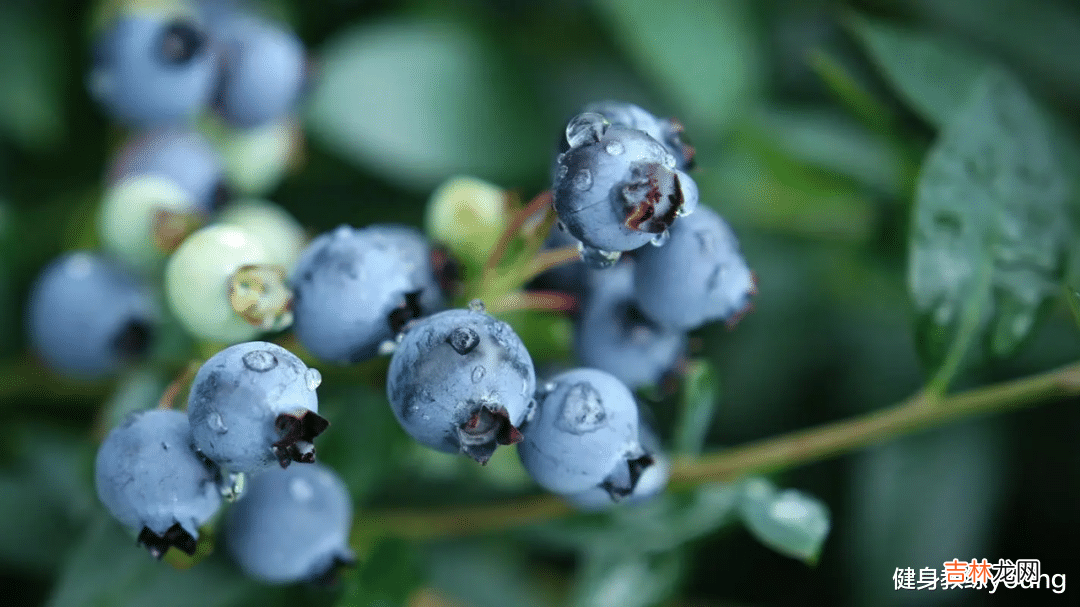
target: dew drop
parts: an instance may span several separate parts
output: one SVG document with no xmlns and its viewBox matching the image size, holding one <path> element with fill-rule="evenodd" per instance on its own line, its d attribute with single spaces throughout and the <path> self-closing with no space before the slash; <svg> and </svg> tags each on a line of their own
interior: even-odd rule
<svg viewBox="0 0 1080 607">
<path fill-rule="evenodd" d="M 618 261 L 621 256 L 621 252 L 615 251 L 606 251 L 593 247 L 579 243 L 579 249 L 583 261 L 589 267 L 597 269 L 604 269 L 612 266 Z"/>
<path fill-rule="evenodd" d="M 482 300 L 478 299 L 472 299 L 468 305 L 468 309 L 473 312 L 486 312 L 486 307 Z"/>
<path fill-rule="evenodd" d="M 476 331 L 468 327 L 457 327 L 446 338 L 447 343 L 460 355 L 465 355 L 473 351 L 480 344 L 480 337 Z"/>
<path fill-rule="evenodd" d="M 321 385 L 322 379 L 321 373 L 317 369 L 309 368 L 305 373 L 305 377 L 308 389 L 313 391 Z"/>
<path fill-rule="evenodd" d="M 479 366 L 474 367 L 471 374 L 471 379 L 473 383 L 478 383 L 482 380 L 486 373 L 486 369 L 482 366 L 478 365 Z"/>
<path fill-rule="evenodd" d="M 401 340 L 403 336 L 403 333 L 399 333 L 393 340 L 385 340 L 378 345 L 377 353 L 381 356 L 387 356 L 393 354 Z"/>
<path fill-rule="evenodd" d="M 608 121 L 600 114 L 590 112 L 586 112 L 576 116 L 570 120 L 566 128 L 566 139 L 571 148 L 584 144 L 595 142 L 600 140 L 609 125 Z"/>
<path fill-rule="evenodd" d="M 650 240 L 650 244 L 657 247 L 663 246 L 670 238 L 670 230 L 665 230 L 655 236 Z"/>
<path fill-rule="evenodd" d="M 266 372 L 276 367 L 278 363 L 277 358 L 270 352 L 266 350 L 255 350 L 245 354 L 242 358 L 244 366 L 253 371 L 258 372 Z"/>
<path fill-rule="evenodd" d="M 591 188 L 593 181 L 591 172 L 587 169 L 582 169 L 573 177 L 572 186 L 579 191 L 585 191 Z"/>
<path fill-rule="evenodd" d="M 663 163 L 667 168 L 672 169 L 676 168 L 676 160 L 674 156 L 669 152 L 665 151 L 663 157 Z"/>
<path fill-rule="evenodd" d="M 561 180 L 565 179 L 570 169 L 565 165 L 559 165 L 557 172 L 557 179 L 561 181 Z"/>
<path fill-rule="evenodd" d="M 625 152 L 625 148 L 621 142 L 615 141 L 610 141 L 605 147 L 606 153 L 612 156 L 618 156 Z"/>
<path fill-rule="evenodd" d="M 215 433 L 222 434 L 226 433 L 229 429 L 218 412 L 214 411 L 207 417 L 207 424 Z"/>
<path fill-rule="evenodd" d="M 690 214 L 695 207 L 692 205 L 682 204 L 684 205 L 680 205 L 676 211 L 676 217 L 682 217 Z"/>
<path fill-rule="evenodd" d="M 605 424 L 606 414 L 599 392 L 590 384 L 586 382 L 579 382 L 570 387 L 566 394 L 562 407 L 561 414 L 556 423 L 562 430 L 575 434 L 581 434 L 597 430 Z"/>
<path fill-rule="evenodd" d="M 315 495 L 314 489 L 307 480 L 300 478 L 293 478 L 289 484 L 288 490 L 292 498 L 297 502 L 302 503 L 310 501 Z"/>
</svg>

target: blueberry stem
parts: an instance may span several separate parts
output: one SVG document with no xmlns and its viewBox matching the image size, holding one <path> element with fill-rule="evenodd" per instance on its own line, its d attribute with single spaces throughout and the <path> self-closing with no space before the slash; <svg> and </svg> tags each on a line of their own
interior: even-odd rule
<svg viewBox="0 0 1080 607">
<path fill-rule="evenodd" d="M 537 291 L 516 291 L 508 293 L 486 304 L 487 311 L 494 314 L 511 311 L 520 311 L 524 310 L 566 312 L 574 310 L 578 303 L 577 298 L 572 295 L 557 291 Z"/>
<path fill-rule="evenodd" d="M 174 409 L 176 397 L 181 394 L 184 389 L 189 387 L 203 361 L 194 360 L 189 362 L 181 372 L 170 383 L 163 392 L 158 404 L 158 409 Z"/>
<path fill-rule="evenodd" d="M 673 465 L 670 487 L 675 490 L 685 489 L 709 482 L 730 482 L 747 475 L 782 471 L 845 454 L 901 436 L 942 426 L 976 416 L 1021 409 L 1080 395 L 1080 361 L 1051 371 L 945 396 L 923 390 L 892 406 L 863 415 L 695 457 L 676 460 Z M 366 511 L 356 518 L 351 542 L 357 549 L 378 538 L 430 539 L 466 536 L 500 531 L 548 521 L 571 513 L 571 507 L 559 497 L 543 494 L 497 504 L 453 509 Z"/>
<path fill-rule="evenodd" d="M 569 245 L 560 248 L 543 251 L 539 253 L 531 259 L 525 270 L 523 282 L 527 282 L 542 273 L 553 268 L 575 262 L 581 259 L 579 248 L 575 245 Z"/>
<path fill-rule="evenodd" d="M 514 237 L 517 236 L 528 219 L 546 208 L 550 208 L 553 200 L 552 192 L 548 190 L 537 195 L 527 204 L 512 215 L 509 223 L 490 253 L 484 265 L 483 273 L 486 277 L 501 261 Z"/>
</svg>

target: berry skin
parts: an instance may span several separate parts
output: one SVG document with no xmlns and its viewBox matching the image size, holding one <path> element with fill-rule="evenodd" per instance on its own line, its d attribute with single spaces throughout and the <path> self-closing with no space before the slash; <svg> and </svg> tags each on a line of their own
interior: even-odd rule
<svg viewBox="0 0 1080 607">
<path fill-rule="evenodd" d="M 168 302 L 177 317 L 189 332 L 202 339 L 230 343 L 249 340 L 268 328 L 247 320 L 237 312 L 232 302 L 238 292 L 231 285 L 234 276 L 240 268 L 256 266 L 271 266 L 274 258 L 252 234 L 238 227 L 229 225 L 211 225 L 197 231 L 187 238 L 169 259 L 165 272 L 165 289 Z"/>
<path fill-rule="evenodd" d="M 624 261 L 609 269 L 590 271 L 590 288 L 578 317 L 575 321 L 574 350 L 582 365 L 602 370 L 612 374 L 632 389 L 657 384 L 666 372 L 673 368 L 686 346 L 686 336 L 682 331 L 663 328 L 641 313 L 634 302 L 633 291 L 634 268 L 632 262 Z"/>
<path fill-rule="evenodd" d="M 288 269 L 293 268 L 307 244 L 307 236 L 303 228 L 291 214 L 280 206 L 266 200 L 254 199 L 245 199 L 229 205 L 217 216 L 217 221 L 222 224 L 237 226 L 255 237 L 270 255 L 270 262 Z"/>
<path fill-rule="evenodd" d="M 201 221 L 203 213 L 190 193 L 167 177 L 156 175 L 135 175 L 111 184 L 104 195 L 98 216 L 97 228 L 103 247 L 131 266 L 146 274 L 159 271 L 165 259 Z"/>
<path fill-rule="evenodd" d="M 687 171 L 693 168 L 695 150 L 681 140 L 682 125 L 674 119 L 664 119 L 658 118 L 646 110 L 631 103 L 610 100 L 590 104 L 581 111 L 600 114 L 614 125 L 624 126 L 642 131 L 665 146 L 669 152 L 673 154 L 676 160 L 676 166 L 679 170 Z"/>
<path fill-rule="evenodd" d="M 613 500 L 610 494 L 601 487 L 596 487 L 577 493 L 564 496 L 580 511 L 597 511 L 610 508 L 616 504 L 631 505 L 643 503 L 663 492 L 670 477 L 670 461 L 661 449 L 658 437 L 652 429 L 643 424 L 640 429 L 640 441 L 643 446 L 654 458 L 654 464 L 643 470 L 631 493 L 617 502 Z"/>
<path fill-rule="evenodd" d="M 146 547 L 154 557 L 159 558 L 172 546 L 190 554 L 195 552 L 198 529 L 215 515 L 221 506 L 222 496 L 217 467 L 199 457 L 192 447 L 192 435 L 187 415 L 180 411 L 155 409 L 130 413 L 122 423 L 110 432 L 97 453 L 95 464 L 95 484 L 99 498 L 114 517 L 127 528 L 138 533 L 138 542 Z"/>
<path fill-rule="evenodd" d="M 523 428 L 524 438 L 517 450 L 526 470 L 537 483 L 553 493 L 570 496 L 599 486 L 615 500 L 631 495 L 641 475 L 654 464 L 654 458 L 638 441 L 638 410 L 633 395 L 628 388 L 613 375 L 596 369 L 578 368 L 557 375 L 537 393 L 538 404 L 534 415 Z"/>
<path fill-rule="evenodd" d="M 740 252 L 738 241 L 728 224 L 710 208 L 702 207 L 692 215 L 685 217 L 671 230 L 669 241 L 661 247 L 649 247 L 635 253 L 635 298 L 641 310 L 660 325 L 689 331 L 713 320 L 731 321 L 748 310 L 755 289 L 755 279 Z"/>
<path fill-rule="evenodd" d="M 343 364 L 361 362 L 377 356 L 383 343 L 391 341 L 406 321 L 434 311 L 429 307 L 441 300 L 430 266 L 430 250 L 422 236 L 409 228 L 376 226 L 358 229 L 343 225 L 315 238 L 301 256 L 292 273 L 294 324 L 297 337 L 307 350 L 321 360 Z"/>
<path fill-rule="evenodd" d="M 213 34 L 220 41 L 222 58 L 222 76 L 213 106 L 216 112 L 229 124 L 243 128 L 259 127 L 284 116 L 293 110 L 306 83 L 306 53 L 302 42 L 294 33 L 278 25 L 254 16 L 240 13 L 232 13 L 213 22 Z"/>
<path fill-rule="evenodd" d="M 521 437 L 518 429 L 532 409 L 535 378 L 533 362 L 523 343 L 510 326 L 474 306 L 469 309 L 447 310 L 419 320 L 408 326 L 391 359 L 387 387 L 388 399 L 396 417 L 408 434 L 426 446 L 448 453 L 462 452 L 480 463 L 486 463 L 498 445 L 517 443 Z"/>
<path fill-rule="evenodd" d="M 90 94 L 115 118 L 130 125 L 145 126 L 179 123 L 197 114 L 210 99 L 218 74 L 217 59 L 200 24 L 186 16 L 158 10 L 131 8 L 108 25 L 95 43 L 93 66 L 89 76 Z"/>
<path fill-rule="evenodd" d="M 678 216 L 693 212 L 698 200 L 698 189 L 692 178 L 676 168 L 675 158 L 664 146 L 642 131 L 610 124 L 599 114 L 586 113 L 575 117 L 567 128 L 567 138 L 571 148 L 559 156 L 553 188 L 555 208 L 560 220 L 571 234 L 593 249 L 615 252 L 634 250 L 652 241 L 668 229 Z"/>
<path fill-rule="evenodd" d="M 318 412 L 316 389 L 322 380 L 318 371 L 309 368 L 291 352 L 272 343 L 255 341 L 237 344 L 220 351 L 203 364 L 194 378 L 188 402 L 188 410 L 196 448 L 205 456 L 229 472 L 256 473 L 278 464 L 284 468 L 294 461 L 309 463 L 314 461 L 315 451 L 311 441 L 330 424 Z"/>
<path fill-rule="evenodd" d="M 123 266 L 103 256 L 85 251 L 67 253 L 51 262 L 40 274 L 31 290 L 27 314 L 29 339 L 33 347 L 49 367 L 62 374 L 90 378 L 102 377 L 117 371 L 128 361 L 146 354 L 150 347 L 158 319 L 158 309 L 150 290 Z"/>
<path fill-rule="evenodd" d="M 206 138 L 196 131 L 178 128 L 159 129 L 129 141 L 117 155 L 110 172 L 111 179 L 120 180 L 139 175 L 153 175 L 167 178 L 189 193 L 204 214 L 208 214 L 219 209 L 230 197 L 225 181 L 224 163 L 221 157 Z"/>
<path fill-rule="evenodd" d="M 279 584 L 320 581 L 331 577 L 338 566 L 354 562 L 354 555 L 347 545 L 352 517 L 351 499 L 343 482 L 331 469 L 318 464 L 269 470 L 251 480 L 244 495 L 231 507 L 226 515 L 223 529 L 226 546 L 235 561 L 248 576 L 266 583 Z"/>
</svg>

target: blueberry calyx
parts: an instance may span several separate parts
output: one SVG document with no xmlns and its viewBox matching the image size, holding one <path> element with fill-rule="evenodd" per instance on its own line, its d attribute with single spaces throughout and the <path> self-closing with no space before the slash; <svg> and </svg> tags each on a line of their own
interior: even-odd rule
<svg viewBox="0 0 1080 607">
<path fill-rule="evenodd" d="M 459 354 L 464 356 L 473 351 L 480 344 L 480 336 L 474 329 L 467 327 L 457 327 L 446 338 L 447 343 Z"/>
<path fill-rule="evenodd" d="M 486 464 L 498 445 L 507 445 L 519 443 L 523 440 L 523 435 L 510 421 L 508 413 L 503 406 L 481 405 L 470 417 L 467 421 L 458 427 L 458 437 L 462 452 L 475 460 L 482 465 Z"/>
<path fill-rule="evenodd" d="M 601 488 L 607 491 L 613 501 L 618 501 L 632 494 L 643 472 L 655 463 L 655 458 L 648 453 L 639 457 L 625 460 L 625 467 L 620 463 L 614 472 L 610 475 L 600 484 Z"/>
<path fill-rule="evenodd" d="M 146 548 L 154 558 L 160 560 L 170 547 L 174 547 L 192 556 L 196 552 L 197 541 L 178 523 L 174 523 L 161 537 L 144 526 L 137 539 L 138 544 Z"/>
<path fill-rule="evenodd" d="M 162 32 L 159 41 L 159 51 L 160 57 L 164 64 L 172 66 L 181 66 L 189 62 L 197 55 L 205 45 L 206 37 L 194 24 L 183 20 L 177 20 L 166 26 Z"/>
<path fill-rule="evenodd" d="M 622 195 L 625 205 L 626 214 L 625 225 L 631 229 L 656 234 L 663 233 L 671 226 L 685 202 L 680 181 L 678 175 L 657 163 L 637 163 L 632 169 L 632 178 L 622 189 Z"/>
<path fill-rule="evenodd" d="M 421 291 L 413 291 L 404 294 L 404 301 L 390 312 L 387 317 L 387 322 L 392 332 L 396 334 L 400 332 L 408 322 L 422 316 L 423 310 L 420 301 Z"/>
<path fill-rule="evenodd" d="M 353 556 L 346 554 L 338 554 L 333 556 L 329 564 L 325 570 L 314 575 L 310 582 L 315 586 L 325 588 L 331 587 L 337 584 L 339 580 L 341 571 L 347 568 L 351 568 L 355 566 L 357 561 Z"/>
<path fill-rule="evenodd" d="M 287 468 L 291 462 L 311 463 L 315 462 L 315 450 L 312 441 L 328 427 L 329 423 L 326 419 L 314 412 L 307 411 L 298 416 L 287 414 L 281 414 L 274 420 L 280 439 L 272 444 L 272 449 L 282 468 Z"/>
<path fill-rule="evenodd" d="M 685 128 L 683 124 L 675 118 L 669 118 L 672 134 L 668 139 L 669 147 L 677 150 L 681 149 L 682 154 L 684 161 L 684 166 L 680 168 L 685 171 L 689 171 L 695 167 L 696 163 L 695 159 L 696 149 L 682 140 Z"/>
<path fill-rule="evenodd" d="M 132 319 L 123 325 L 113 339 L 112 343 L 114 351 L 127 358 L 137 358 L 147 353 L 153 341 L 154 329 L 150 324 L 138 319 Z"/>
</svg>

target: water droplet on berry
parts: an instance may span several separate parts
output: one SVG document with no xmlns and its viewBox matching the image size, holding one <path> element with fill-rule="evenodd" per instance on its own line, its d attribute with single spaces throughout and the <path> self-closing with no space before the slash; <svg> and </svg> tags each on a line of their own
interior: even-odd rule
<svg viewBox="0 0 1080 607">
<path fill-rule="evenodd" d="M 625 150 L 623 144 L 617 141 L 610 141 L 605 147 L 606 153 L 612 156 L 617 156 L 622 154 Z"/>
<path fill-rule="evenodd" d="M 604 269 L 612 266 L 618 261 L 621 256 L 621 252 L 617 251 L 606 251 L 580 243 L 579 248 L 583 262 L 589 267 L 597 269 Z"/>
<path fill-rule="evenodd" d="M 682 217 L 688 215 L 692 212 L 693 206 L 684 204 L 677 209 L 676 214 L 678 217 Z"/>
<path fill-rule="evenodd" d="M 301 503 L 308 502 L 314 497 L 315 493 L 314 489 L 306 479 L 298 478 L 293 478 L 289 484 L 288 490 L 291 496 L 296 502 Z"/>
<path fill-rule="evenodd" d="M 561 181 L 561 180 L 565 179 L 570 169 L 565 165 L 559 165 L 557 172 L 557 179 Z"/>
<path fill-rule="evenodd" d="M 266 372 L 276 367 L 278 363 L 277 358 L 270 352 L 266 350 L 255 350 L 245 354 L 242 358 L 244 366 L 250 370 L 257 372 Z"/>
<path fill-rule="evenodd" d="M 321 373 L 316 369 L 310 368 L 305 372 L 305 377 L 308 389 L 313 391 L 321 385 L 322 379 Z"/>
<path fill-rule="evenodd" d="M 575 434 L 581 434 L 597 430 L 606 423 L 606 413 L 599 393 L 591 384 L 584 382 L 579 382 L 570 387 L 563 402 L 560 416 L 556 423 L 562 430 Z"/>
<path fill-rule="evenodd" d="M 673 170 L 676 166 L 676 160 L 674 156 L 669 152 L 665 151 L 663 157 L 663 164 L 668 168 Z"/>
<path fill-rule="evenodd" d="M 468 307 L 470 311 L 477 312 L 486 312 L 486 307 L 482 300 L 478 299 L 474 299 L 469 302 Z"/>
<path fill-rule="evenodd" d="M 223 434 L 227 432 L 228 428 L 219 413 L 215 411 L 210 414 L 207 418 L 207 423 L 211 430 L 219 434 Z"/>
<path fill-rule="evenodd" d="M 378 354 L 381 356 L 387 356 L 393 354 L 401 340 L 403 336 L 403 333 L 399 333 L 394 340 L 385 340 L 378 345 Z"/>
<path fill-rule="evenodd" d="M 585 191 L 591 188 L 593 181 L 591 172 L 587 169 L 582 169 L 573 177 L 572 186 L 579 191 Z"/>
<path fill-rule="evenodd" d="M 588 112 L 577 115 L 571 119 L 566 128 L 566 139 L 571 148 L 584 144 L 599 141 L 609 125 L 608 121 L 600 114 Z"/>
<path fill-rule="evenodd" d="M 456 352 L 461 355 L 465 355 L 473 351 L 480 344 L 480 337 L 475 330 L 468 327 L 457 327 L 447 336 L 446 340 L 454 350 Z"/>
<path fill-rule="evenodd" d="M 471 374 L 471 379 L 473 383 L 479 383 L 483 378 L 485 376 L 486 370 L 483 366 L 479 366 L 474 367 Z"/>
<path fill-rule="evenodd" d="M 655 236 L 650 240 L 650 244 L 657 247 L 663 246 L 670 238 L 670 230 L 665 230 Z"/>
</svg>

